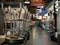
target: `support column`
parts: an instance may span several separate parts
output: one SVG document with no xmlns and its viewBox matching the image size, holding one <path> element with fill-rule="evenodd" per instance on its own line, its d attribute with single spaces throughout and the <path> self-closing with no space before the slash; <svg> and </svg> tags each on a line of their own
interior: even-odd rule
<svg viewBox="0 0 60 45">
<path fill-rule="evenodd" d="M 58 44 L 60 44 L 60 9 L 59 9 L 57 17 L 57 24 L 58 36 Z"/>
<path fill-rule="evenodd" d="M 60 10 L 59 5 L 60 7 L 60 1 L 58 1 L 58 6 L 59 10 L 58 8 L 57 19 L 57 24 L 58 36 L 58 45 L 60 44 Z"/>
<path fill-rule="evenodd" d="M 4 20 L 3 22 L 4 18 L 3 20 L 2 10 L 0 8 L 0 35 L 4 34 L 3 33 L 3 26 Z"/>
</svg>

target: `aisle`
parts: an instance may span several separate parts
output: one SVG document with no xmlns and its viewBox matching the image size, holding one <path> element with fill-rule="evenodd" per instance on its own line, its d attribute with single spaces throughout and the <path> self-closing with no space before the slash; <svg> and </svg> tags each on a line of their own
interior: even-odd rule
<svg viewBox="0 0 60 45">
<path fill-rule="evenodd" d="M 34 26 L 36 27 L 33 27 L 32 32 L 32 36 L 30 40 L 29 39 L 29 43 L 28 41 L 26 45 L 58 45 L 56 43 L 51 41 L 47 33 L 43 30 L 38 27 Z"/>
</svg>

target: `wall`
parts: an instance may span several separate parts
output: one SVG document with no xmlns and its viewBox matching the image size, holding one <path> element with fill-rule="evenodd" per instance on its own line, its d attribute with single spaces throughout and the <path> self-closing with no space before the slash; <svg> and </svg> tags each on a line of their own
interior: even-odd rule
<svg viewBox="0 0 60 45">
<path fill-rule="evenodd" d="M 0 8 L 0 34 L 3 34 L 3 19 L 2 10 Z"/>
</svg>

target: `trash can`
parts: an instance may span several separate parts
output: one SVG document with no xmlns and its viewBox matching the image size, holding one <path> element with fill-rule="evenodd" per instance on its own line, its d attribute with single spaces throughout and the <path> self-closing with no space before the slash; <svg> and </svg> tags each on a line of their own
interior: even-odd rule
<svg viewBox="0 0 60 45">
<path fill-rule="evenodd" d="M 39 26 L 37 25 L 39 25 L 39 21 L 35 21 L 35 25 Z"/>
</svg>

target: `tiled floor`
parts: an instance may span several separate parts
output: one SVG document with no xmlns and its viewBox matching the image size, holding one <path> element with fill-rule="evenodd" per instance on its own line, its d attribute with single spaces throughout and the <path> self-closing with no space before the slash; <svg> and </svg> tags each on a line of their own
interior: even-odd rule
<svg viewBox="0 0 60 45">
<path fill-rule="evenodd" d="M 38 27 L 36 27 L 36 26 L 32 28 L 31 37 L 30 35 L 30 40 L 27 41 L 26 44 L 22 44 L 25 45 L 57 45 L 57 43 L 50 40 L 50 37 L 48 35 L 48 33 L 47 33 L 43 30 Z"/>
<path fill-rule="evenodd" d="M 57 43 L 50 40 L 50 37 L 49 39 L 48 33 L 47 33 L 43 30 L 38 27 L 34 26 L 36 27 L 33 27 L 32 31 L 32 35 L 30 40 L 25 44 L 28 45 L 57 45 Z"/>
</svg>

